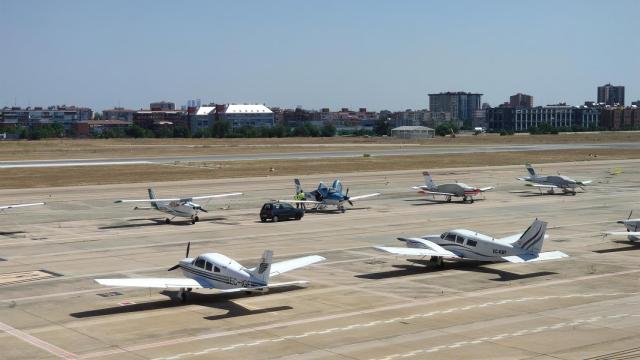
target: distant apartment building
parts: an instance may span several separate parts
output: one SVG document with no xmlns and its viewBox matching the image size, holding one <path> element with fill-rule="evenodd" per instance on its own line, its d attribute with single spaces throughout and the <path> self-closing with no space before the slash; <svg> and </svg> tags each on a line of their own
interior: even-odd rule
<svg viewBox="0 0 640 360">
<path fill-rule="evenodd" d="M 102 110 L 102 120 L 116 120 L 125 121 L 132 124 L 135 116 L 136 110 L 127 109 L 120 107 L 116 107 L 112 109 Z"/>
<path fill-rule="evenodd" d="M 75 136 L 80 137 L 86 137 L 90 135 L 95 135 L 100 134 L 108 130 L 124 130 L 131 126 L 131 123 L 126 121 L 120 120 L 87 120 L 85 121 L 80 121 L 73 124 L 73 128 L 75 132 Z"/>
<path fill-rule="evenodd" d="M 477 93 L 459 92 L 443 92 L 445 93 L 429 94 L 429 110 L 432 112 L 447 112 L 451 114 L 452 120 L 460 126 L 464 125 L 468 126 L 472 126 L 474 112 L 481 109 L 481 100 L 482 94 Z"/>
<path fill-rule="evenodd" d="M 509 105 L 512 107 L 525 108 L 532 108 L 533 106 L 533 96 L 520 93 L 516 94 L 511 96 L 510 97 Z"/>
<path fill-rule="evenodd" d="M 282 124 L 288 127 L 295 127 L 303 125 L 305 123 L 310 123 L 316 126 L 322 125 L 322 121 L 320 120 L 318 116 L 314 116 L 314 112 L 297 107 L 296 109 L 283 109 L 281 116 L 282 120 Z"/>
<path fill-rule="evenodd" d="M 600 126 L 608 130 L 635 130 L 640 129 L 640 108 L 606 108 L 601 110 L 601 117 Z"/>
<path fill-rule="evenodd" d="M 437 112 L 429 111 L 426 118 L 425 123 L 426 126 L 432 128 L 436 128 L 440 125 L 449 123 L 453 121 L 451 113 L 447 112 Z"/>
<path fill-rule="evenodd" d="M 542 106 L 531 108 L 516 108 L 508 106 L 503 106 L 496 108 L 491 108 L 486 110 L 487 120 L 487 126 L 490 130 L 497 131 L 501 130 L 519 132 L 528 132 L 533 128 L 538 127 L 543 123 L 555 128 L 570 128 L 575 126 L 579 126 L 583 128 L 595 128 L 599 126 L 600 118 L 600 109 L 596 108 L 580 107 L 575 107 L 564 104 Z"/>
<path fill-rule="evenodd" d="M 416 110 L 407 109 L 407 110 L 399 112 L 395 114 L 395 127 L 408 126 L 424 126 L 428 122 L 430 114 L 429 110 L 426 109 Z"/>
<path fill-rule="evenodd" d="M 348 108 L 342 108 L 338 111 L 332 111 L 328 108 L 324 108 L 313 115 L 316 124 L 321 125 L 325 123 L 331 123 L 339 130 L 347 130 L 366 129 L 371 130 L 378 118 L 378 113 L 373 111 L 369 111 L 365 108 L 360 108 L 356 111 Z"/>
<path fill-rule="evenodd" d="M 159 102 L 154 102 L 150 103 L 150 110 L 153 111 L 171 111 L 176 109 L 175 107 L 175 103 L 167 101 L 157 101 Z"/>
<path fill-rule="evenodd" d="M 144 110 L 135 111 L 133 122 L 137 126 L 148 129 L 154 129 L 164 127 L 182 127 L 187 128 L 190 126 L 188 117 L 186 111 L 180 110 L 168 110 L 162 111 Z"/>
<path fill-rule="evenodd" d="M 85 107 L 67 106 L 64 105 L 60 106 L 50 106 L 46 108 L 40 107 L 29 107 L 25 108 L 17 107 L 6 107 L 1 110 L 2 114 L 2 121 L 1 126 L 16 127 L 26 127 L 31 128 L 40 125 L 58 123 L 62 124 L 66 130 L 70 130 L 74 122 L 89 120 L 93 118 L 93 110 Z"/>
<path fill-rule="evenodd" d="M 212 128 L 213 124 L 216 119 L 216 105 L 210 105 L 208 106 L 200 106 L 194 114 L 190 114 L 189 117 L 190 129 L 193 134 L 203 130 Z"/>
<path fill-rule="evenodd" d="M 624 106 L 625 100 L 625 90 L 624 86 L 615 86 L 610 84 L 606 84 L 598 87 L 597 94 L 597 102 L 612 106 Z"/>
<path fill-rule="evenodd" d="M 236 129 L 244 126 L 259 127 L 272 127 L 274 124 L 274 114 L 270 109 L 263 105 L 259 104 L 246 104 L 242 105 L 238 104 L 230 104 L 225 106 L 223 110 L 218 113 L 219 118 L 227 121 L 231 123 L 232 128 Z"/>
</svg>

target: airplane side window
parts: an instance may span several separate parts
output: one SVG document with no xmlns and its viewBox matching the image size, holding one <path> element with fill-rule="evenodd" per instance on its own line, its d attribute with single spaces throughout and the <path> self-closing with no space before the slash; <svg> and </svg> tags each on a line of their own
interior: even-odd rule
<svg viewBox="0 0 640 360">
<path fill-rule="evenodd" d="M 456 241 L 456 243 L 461 244 L 463 244 L 465 239 L 463 237 L 459 236 L 457 236 Z"/>
<path fill-rule="evenodd" d="M 206 262 L 205 268 L 207 271 L 211 271 L 212 269 L 212 264 L 208 262 Z"/>
<path fill-rule="evenodd" d="M 452 242 L 455 242 L 456 236 L 457 235 L 453 234 L 450 233 L 446 235 L 445 239 Z"/>
<path fill-rule="evenodd" d="M 196 259 L 195 264 L 196 267 L 204 268 L 205 264 L 205 260 L 201 258 L 197 258 L 199 259 Z"/>
<path fill-rule="evenodd" d="M 220 272 L 220 268 L 216 266 L 214 266 L 214 272 Z"/>
<path fill-rule="evenodd" d="M 467 245 L 469 246 L 473 246 L 474 248 L 477 244 L 477 241 L 469 239 L 468 241 L 467 239 Z"/>
</svg>

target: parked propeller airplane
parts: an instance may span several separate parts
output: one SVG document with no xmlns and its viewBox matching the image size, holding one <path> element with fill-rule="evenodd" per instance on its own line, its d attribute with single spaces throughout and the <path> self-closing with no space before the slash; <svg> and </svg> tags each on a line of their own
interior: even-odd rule
<svg viewBox="0 0 640 360">
<path fill-rule="evenodd" d="M 576 195 L 576 188 L 579 187 L 584 191 L 584 185 L 589 185 L 592 181 L 590 180 L 578 181 L 566 176 L 560 175 L 548 175 L 550 176 L 537 175 L 531 164 L 525 164 L 530 176 L 517 178 L 518 180 L 530 182 L 527 186 L 531 186 L 539 188 L 542 194 L 542 189 L 544 188 L 548 189 L 547 194 L 554 194 L 556 189 L 561 189 L 564 194 Z"/>
<path fill-rule="evenodd" d="M 493 189 L 493 187 L 478 188 L 459 182 L 453 183 L 449 183 L 438 185 L 433 181 L 431 176 L 428 171 L 424 171 L 423 174 L 425 181 L 425 185 L 420 185 L 412 187 L 413 190 L 418 190 L 419 193 L 434 196 L 444 196 L 447 202 L 451 202 L 452 197 L 461 197 L 463 202 L 467 202 L 474 203 L 474 197 Z"/>
<path fill-rule="evenodd" d="M 171 218 L 166 218 L 164 222 L 168 224 L 176 217 L 190 218 L 192 225 L 199 221 L 198 211 L 209 212 L 200 205 L 193 202 L 194 200 L 198 200 L 241 195 L 243 194 L 239 192 L 214 195 L 199 196 L 184 198 L 157 198 L 153 188 L 149 188 L 148 191 L 149 195 L 149 199 L 131 200 L 116 200 L 115 203 L 149 202 L 152 207 L 135 207 L 134 210 L 157 210 L 172 216 Z"/>
<path fill-rule="evenodd" d="M 640 218 L 631 219 L 633 211 L 631 211 L 627 219 L 616 222 L 624 225 L 627 230 L 626 232 L 622 231 L 611 231 L 605 232 L 605 235 L 622 236 L 627 236 L 629 241 L 640 241 Z"/>
<path fill-rule="evenodd" d="M 195 258 L 189 258 L 190 243 L 188 243 L 185 258 L 167 270 L 181 269 L 185 277 L 181 278 L 130 278 L 108 279 L 94 279 L 100 284 L 106 286 L 154 288 L 179 288 L 179 299 L 184 302 L 187 298 L 187 293 L 195 289 L 216 289 L 224 293 L 245 291 L 249 293 L 256 292 L 266 292 L 271 288 L 305 284 L 309 281 L 294 281 L 269 284 L 269 278 L 325 260 L 322 256 L 315 255 L 297 258 L 276 263 L 272 263 L 272 250 L 265 250 L 257 267 L 247 268 L 227 256 L 217 253 L 204 253 Z"/>
<path fill-rule="evenodd" d="M 24 204 L 4 205 L 0 205 L 0 210 L 4 210 L 23 207 L 37 206 L 41 205 L 45 205 L 45 203 L 44 202 L 40 202 L 38 203 L 28 203 Z"/>
<path fill-rule="evenodd" d="M 294 179 L 296 187 L 296 200 L 278 200 L 281 202 L 301 204 L 308 204 L 315 205 L 315 209 L 318 210 L 324 209 L 328 206 L 336 206 L 343 214 L 346 210 L 344 203 L 346 202 L 353 206 L 353 201 L 360 200 L 381 195 L 380 193 L 374 193 L 352 197 L 348 196 L 349 190 L 348 188 L 343 194 L 343 188 L 341 182 L 337 179 L 333 181 L 331 187 L 327 187 L 323 182 L 320 182 L 316 190 L 309 192 L 304 192 L 299 179 Z"/>
<path fill-rule="evenodd" d="M 559 251 L 541 252 L 546 230 L 547 223 L 536 219 L 525 232 L 498 239 L 469 230 L 463 229 L 457 229 L 445 232 L 440 235 L 427 235 L 420 238 L 398 238 L 398 240 L 405 242 L 407 247 L 395 247 L 375 246 L 379 250 L 396 255 L 411 256 L 430 256 L 430 262 L 443 267 L 443 260 L 468 260 L 490 262 L 502 262 L 506 261 L 514 263 L 531 262 L 556 259 L 567 257 L 567 255 Z"/>
</svg>

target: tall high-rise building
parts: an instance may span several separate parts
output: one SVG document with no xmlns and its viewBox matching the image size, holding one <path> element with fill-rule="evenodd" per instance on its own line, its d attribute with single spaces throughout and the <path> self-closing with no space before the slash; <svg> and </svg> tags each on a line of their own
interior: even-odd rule
<svg viewBox="0 0 640 360">
<path fill-rule="evenodd" d="M 475 111 L 481 109 L 481 98 L 482 94 L 477 93 L 457 92 L 444 92 L 446 93 L 429 94 L 429 110 L 433 113 L 439 113 L 443 112 L 451 114 L 451 119 L 459 123 L 462 122 L 465 126 L 470 127 L 472 122 Z"/>
<path fill-rule="evenodd" d="M 597 98 L 598 103 L 603 103 L 611 106 L 615 105 L 624 106 L 624 94 L 625 90 L 624 86 L 614 86 L 609 83 L 605 85 L 598 87 Z"/>
<path fill-rule="evenodd" d="M 530 95 L 523 94 L 521 93 L 517 93 L 517 94 L 510 96 L 510 99 L 509 104 L 511 107 L 522 108 L 532 108 L 533 106 L 533 97 Z"/>
</svg>

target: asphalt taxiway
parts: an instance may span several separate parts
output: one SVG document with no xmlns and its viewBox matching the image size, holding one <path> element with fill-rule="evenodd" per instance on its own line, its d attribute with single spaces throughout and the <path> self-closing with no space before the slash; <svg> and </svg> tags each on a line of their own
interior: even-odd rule
<svg viewBox="0 0 640 360">
<path fill-rule="evenodd" d="M 382 197 L 357 203 L 345 213 L 309 213 L 300 221 L 259 223 L 259 206 L 268 199 L 292 197 L 293 179 L 275 177 L 154 183 L 159 193 L 181 195 L 243 191 L 245 196 L 210 202 L 209 210 L 196 225 L 178 221 L 166 226 L 162 214 L 113 204 L 114 199 L 145 196 L 145 184 L 1 190 L 2 203 L 47 201 L 46 207 L 16 209 L 0 216 L 0 358 L 15 359 L 352 359 L 375 360 L 440 358 L 473 359 L 625 359 L 640 355 L 640 246 L 619 238 L 603 237 L 601 231 L 623 228 L 615 222 L 626 217 L 640 194 L 640 160 L 545 164 L 537 171 L 595 180 L 579 195 L 541 195 L 514 178 L 526 172 L 523 166 L 431 170 L 436 182 L 456 180 L 479 186 L 497 186 L 485 199 L 471 204 L 431 202 L 408 189 L 423 181 L 419 171 L 339 174 L 352 196 L 379 191 Z M 284 275 L 277 280 L 310 280 L 307 288 L 286 288 L 260 295 L 220 294 L 210 291 L 194 291 L 186 305 L 174 300 L 175 291 L 101 287 L 91 279 L 99 277 L 174 277 L 180 274 L 165 271 L 183 257 L 187 241 L 191 241 L 191 254 L 219 252 L 253 266 L 266 248 L 274 250 L 274 261 L 318 253 L 328 260 Z M 550 223 L 544 250 L 561 250 L 571 257 L 562 260 L 529 264 L 491 264 L 447 263 L 443 270 L 374 251 L 372 245 L 402 245 L 394 238 L 438 233 L 453 228 L 466 228 L 497 236 L 523 231 L 537 217 Z M 334 175 L 302 177 L 304 187 L 310 188 L 320 180 L 331 181 Z M 611 168 L 621 168 L 619 175 L 612 175 Z"/>
</svg>

